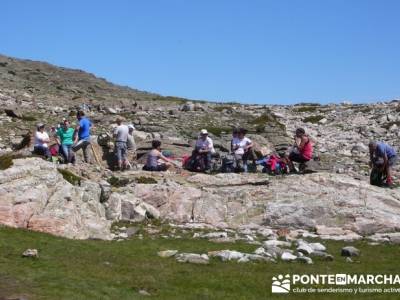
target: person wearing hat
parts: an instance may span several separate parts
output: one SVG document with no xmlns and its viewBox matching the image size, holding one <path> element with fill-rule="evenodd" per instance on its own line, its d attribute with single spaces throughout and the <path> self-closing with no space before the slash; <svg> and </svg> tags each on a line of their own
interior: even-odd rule
<svg viewBox="0 0 400 300">
<path fill-rule="evenodd" d="M 253 161 L 254 166 L 255 164 L 256 156 L 253 149 L 254 144 L 253 143 L 250 139 L 245 136 L 247 132 L 247 130 L 243 128 L 239 128 L 237 135 L 237 138 L 232 140 L 232 147 L 234 152 L 235 158 L 237 165 L 237 169 L 240 170 L 244 170 L 244 172 L 247 172 L 247 161 L 250 159 L 254 160 Z"/>
<path fill-rule="evenodd" d="M 214 155 L 215 151 L 212 139 L 208 136 L 208 132 L 205 128 L 200 131 L 200 136 L 196 142 L 195 149 L 193 155 L 200 155 L 202 160 L 203 160 L 204 166 L 206 171 L 210 170 L 211 166 L 211 158 L 213 153 Z"/>
<path fill-rule="evenodd" d="M 34 146 L 34 153 L 40 155 L 42 155 L 46 157 L 46 159 L 50 159 L 51 155 L 50 150 L 49 152 L 48 144 L 50 141 L 49 135 L 48 134 L 45 130 L 45 126 L 43 123 L 39 123 L 38 125 L 37 123 L 37 129 L 35 133 Z"/>
<path fill-rule="evenodd" d="M 114 130 L 115 146 L 115 152 L 117 157 L 118 165 L 119 170 L 122 171 L 125 167 L 126 169 L 128 164 L 127 155 L 127 142 L 129 133 L 129 129 L 127 125 L 123 124 L 122 123 L 122 118 L 118 116 L 116 120 L 117 126 Z"/>
<path fill-rule="evenodd" d="M 73 151 L 72 150 L 73 141 L 74 133 L 74 128 L 70 127 L 70 124 L 68 120 L 64 119 L 62 125 L 57 131 L 56 139 L 61 148 L 61 152 L 63 156 L 66 163 L 74 163 L 75 161 L 75 156 Z"/>
<path fill-rule="evenodd" d="M 77 114 L 78 125 L 76 126 L 74 144 L 72 148 L 73 151 L 76 152 L 81 149 L 82 149 L 84 157 L 84 159 L 86 163 L 90 163 L 90 156 L 89 147 L 91 143 L 90 140 L 90 132 L 92 125 L 91 121 L 86 117 L 84 111 L 80 110 Z"/>
<path fill-rule="evenodd" d="M 303 164 L 308 161 L 312 159 L 313 155 L 313 146 L 311 140 L 307 134 L 306 136 L 305 130 L 302 128 L 297 128 L 295 132 L 294 141 L 295 139 L 294 147 L 292 151 L 290 153 L 288 159 L 288 164 L 291 171 L 295 170 L 293 162 L 297 162 L 301 164 Z"/>
<path fill-rule="evenodd" d="M 127 144 L 127 154 L 128 166 L 131 166 L 131 162 L 132 164 L 136 159 L 136 144 L 134 139 L 133 132 L 135 129 L 133 125 L 129 123 L 128 127 L 129 133 L 128 131 Z"/>
</svg>

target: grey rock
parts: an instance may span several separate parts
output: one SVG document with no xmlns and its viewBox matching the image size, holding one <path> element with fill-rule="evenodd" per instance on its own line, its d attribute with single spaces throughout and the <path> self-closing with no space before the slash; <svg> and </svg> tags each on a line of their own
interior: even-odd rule
<svg viewBox="0 0 400 300">
<path fill-rule="evenodd" d="M 160 251 L 158 252 L 158 256 L 166 258 L 166 257 L 170 257 L 175 256 L 178 252 L 178 250 L 163 250 L 165 251 Z"/>
<path fill-rule="evenodd" d="M 177 255 L 176 256 L 176 260 L 179 262 L 185 263 L 202 264 L 209 264 L 209 258 L 206 254 L 202 254 L 188 253 L 181 253 Z"/>
<path fill-rule="evenodd" d="M 313 262 L 311 258 L 306 256 L 301 256 L 303 257 L 297 257 L 297 259 L 296 260 L 303 263 L 309 264 L 313 264 Z"/>
<path fill-rule="evenodd" d="M 293 261 L 297 259 L 297 256 L 294 255 L 288 252 L 283 252 L 281 255 L 281 260 L 286 261 Z"/>
<path fill-rule="evenodd" d="M 347 247 L 343 247 L 341 251 L 341 255 L 344 256 L 348 257 L 353 256 L 359 256 L 360 252 L 360 250 L 352 246 L 345 246 Z"/>
<path fill-rule="evenodd" d="M 26 250 L 22 253 L 23 258 L 24 257 L 30 257 L 37 258 L 39 257 L 39 253 L 37 249 L 28 249 Z"/>
</svg>

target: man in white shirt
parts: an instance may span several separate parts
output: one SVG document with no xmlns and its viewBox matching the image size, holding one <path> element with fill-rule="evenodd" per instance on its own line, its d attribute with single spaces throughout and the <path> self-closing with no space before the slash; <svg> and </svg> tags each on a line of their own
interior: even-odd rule
<svg viewBox="0 0 400 300">
<path fill-rule="evenodd" d="M 215 152 L 212 139 L 208 136 L 208 132 L 205 128 L 200 131 L 200 136 L 196 142 L 195 149 L 193 155 L 201 155 L 201 159 L 203 160 L 205 169 L 206 171 L 210 170 L 211 166 L 211 157 Z"/>
<path fill-rule="evenodd" d="M 127 141 L 129 133 L 129 129 L 127 125 L 122 124 L 122 119 L 123 118 L 119 117 L 116 120 L 117 126 L 114 130 L 115 146 L 115 152 L 117 157 L 118 163 L 118 167 L 120 171 L 127 167 L 128 163 L 127 158 Z"/>
<path fill-rule="evenodd" d="M 238 135 L 232 139 L 232 148 L 235 158 L 238 170 L 243 170 L 247 173 L 247 161 L 250 159 L 254 160 L 253 161 L 254 166 L 256 157 L 253 148 L 254 144 L 253 143 L 250 139 L 245 136 L 247 132 L 247 130 L 243 128 L 239 128 Z"/>
<path fill-rule="evenodd" d="M 48 144 L 50 141 L 49 136 L 45 130 L 45 125 L 41 123 L 40 122 L 37 126 L 37 131 L 35 132 L 34 147 L 34 153 L 40 155 L 42 155 L 46 157 L 48 160 L 51 156 L 48 146 Z"/>
</svg>

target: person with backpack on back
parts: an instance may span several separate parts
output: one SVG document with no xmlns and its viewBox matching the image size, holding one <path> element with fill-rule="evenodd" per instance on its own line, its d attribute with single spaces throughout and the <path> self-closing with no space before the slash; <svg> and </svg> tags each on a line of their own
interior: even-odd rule
<svg viewBox="0 0 400 300">
<path fill-rule="evenodd" d="M 73 151 L 76 152 L 81 149 L 82 149 L 84 157 L 84 159 L 86 163 L 90 163 L 90 158 L 89 149 L 91 144 L 90 139 L 90 133 L 92 125 L 91 121 L 86 117 L 84 112 L 81 109 L 77 114 L 78 125 L 76 126 L 74 144 L 72 148 Z"/>
<path fill-rule="evenodd" d="M 133 134 L 135 127 L 131 124 L 128 125 L 129 133 L 127 139 L 127 154 L 128 166 L 131 167 L 132 167 L 132 165 L 136 159 L 136 145 Z"/>
<path fill-rule="evenodd" d="M 122 123 L 122 118 L 118 116 L 116 120 L 117 126 L 114 130 L 113 134 L 115 139 L 115 152 L 117 157 L 118 167 L 120 171 L 121 171 L 126 168 L 127 168 L 128 163 L 127 156 L 127 142 L 129 133 L 129 129 L 127 125 L 123 124 Z"/>
<path fill-rule="evenodd" d="M 389 186 L 393 185 L 393 179 L 391 173 L 391 169 L 395 164 L 397 160 L 397 155 L 396 151 L 392 147 L 385 143 L 372 141 L 369 144 L 369 148 L 370 160 L 369 165 L 374 168 L 381 172 L 380 176 L 385 175 L 386 177 L 386 184 Z"/>
<path fill-rule="evenodd" d="M 311 160 L 313 156 L 313 145 L 311 140 L 303 128 L 297 128 L 295 132 L 294 141 L 295 139 L 294 147 L 287 158 L 287 161 L 290 171 L 295 171 L 295 168 L 293 162 L 297 162 L 302 165 L 307 162 Z"/>
</svg>

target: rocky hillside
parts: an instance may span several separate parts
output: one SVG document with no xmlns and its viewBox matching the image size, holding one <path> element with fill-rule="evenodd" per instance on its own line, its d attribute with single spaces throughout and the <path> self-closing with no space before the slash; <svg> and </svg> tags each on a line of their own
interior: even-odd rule
<svg viewBox="0 0 400 300">
<path fill-rule="evenodd" d="M 0 56 L 0 154 L 2 154 L 0 180 L 0 223 L 43 231 L 74 238 L 112 238 L 111 223 L 117 221 L 139 221 L 146 217 L 158 218 L 180 224 L 199 223 L 218 228 L 249 228 L 255 232 L 281 229 L 298 230 L 328 238 L 357 239 L 365 236 L 388 239 L 387 234 L 399 231 L 400 199 L 399 191 L 372 187 L 368 184 L 368 141 L 372 139 L 387 141 L 399 150 L 400 101 L 364 105 L 336 104 L 329 105 L 301 104 L 292 106 L 276 105 L 263 105 L 223 104 L 191 101 L 184 99 L 160 96 L 115 85 L 82 71 L 55 67 L 45 63 L 21 60 Z M 204 127 L 210 132 L 218 150 L 223 154 L 228 151 L 232 127 L 246 127 L 259 153 L 284 152 L 292 142 L 293 130 L 303 126 L 315 142 L 317 159 L 309 166 L 316 174 L 269 177 L 263 174 L 231 174 L 205 175 L 173 170 L 163 174 L 154 174 L 135 170 L 120 174 L 112 171 L 113 152 L 97 138 L 111 129 L 118 114 L 136 126 L 135 137 L 138 144 L 139 165 L 153 138 L 161 139 L 166 150 L 170 150 L 176 158 L 189 153 L 199 130 Z M 59 166 L 44 162 L 37 158 L 11 159 L 10 153 L 20 157 L 28 156 L 30 147 L 29 140 L 37 122 L 56 125 L 65 117 L 73 119 L 77 108 L 83 108 L 94 123 L 93 141 L 101 160 L 97 165 Z M 398 177 L 398 166 L 395 171 L 396 182 Z"/>
</svg>

